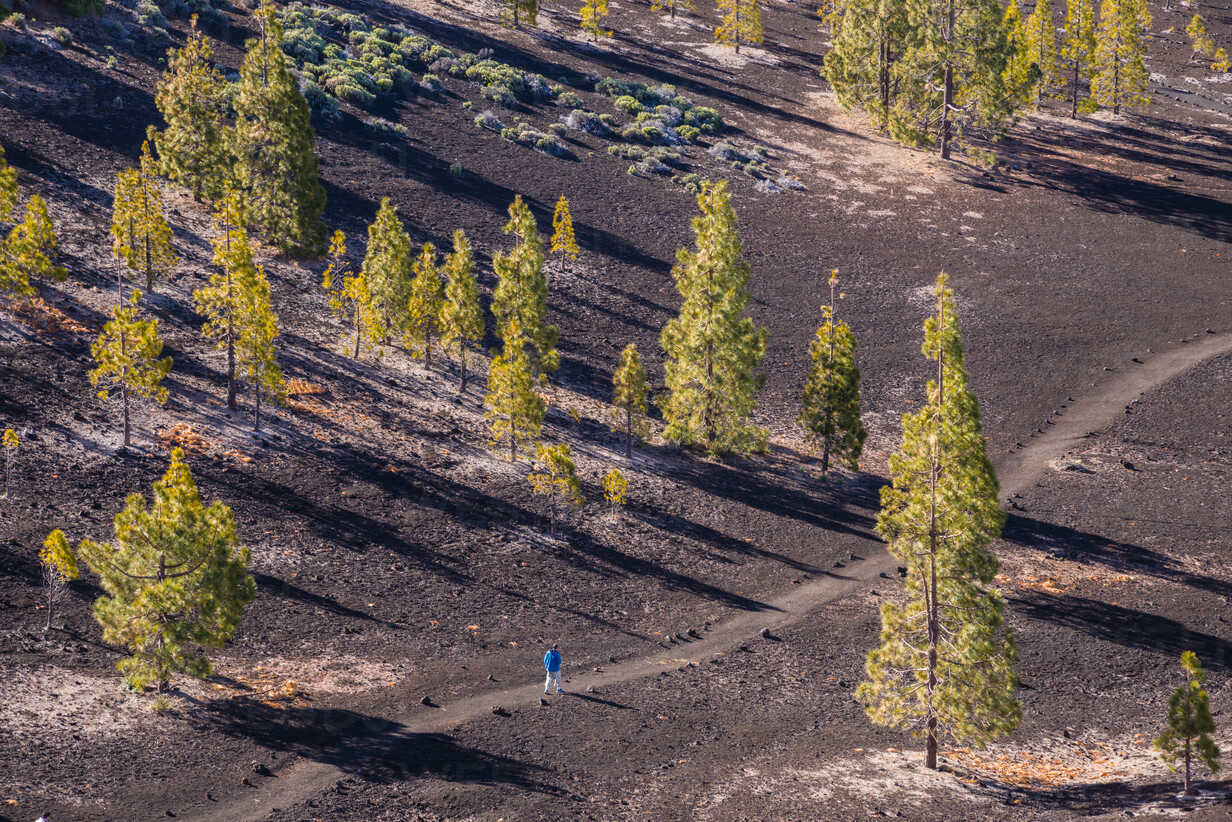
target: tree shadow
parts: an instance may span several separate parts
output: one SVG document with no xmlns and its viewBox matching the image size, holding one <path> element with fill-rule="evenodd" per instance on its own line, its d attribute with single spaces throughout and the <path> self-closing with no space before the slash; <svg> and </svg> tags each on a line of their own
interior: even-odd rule
<svg viewBox="0 0 1232 822">
<path fill-rule="evenodd" d="M 1120 571 L 1135 573 L 1188 586 L 1224 597 L 1232 596 L 1232 582 L 1189 571 L 1178 558 L 1144 547 L 1115 540 L 1095 534 L 1017 514 L 1011 513 L 1008 517 L 1001 537 L 1012 543 L 1045 551 L 1054 556 L 1085 564 L 1100 565 Z"/>
<path fill-rule="evenodd" d="M 536 775 L 547 772 L 543 767 L 461 745 L 446 734 L 414 732 L 402 723 L 349 710 L 300 707 L 280 709 L 255 699 L 241 698 L 207 703 L 193 712 L 194 717 L 209 730 L 252 742 L 269 750 L 293 754 L 314 762 L 329 765 L 373 783 L 387 784 L 426 774 L 452 782 L 502 785 L 530 792 L 558 796 L 568 796 L 567 792 L 539 780 Z"/>
</svg>

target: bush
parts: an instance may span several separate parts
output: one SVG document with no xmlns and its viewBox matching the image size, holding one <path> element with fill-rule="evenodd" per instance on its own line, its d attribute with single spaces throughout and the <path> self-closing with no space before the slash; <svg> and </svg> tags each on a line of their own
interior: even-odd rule
<svg viewBox="0 0 1232 822">
<path fill-rule="evenodd" d="M 509 109 L 516 109 L 518 104 L 517 96 L 509 89 L 503 86 L 497 85 L 485 85 L 481 91 L 481 95 L 488 100 Z"/>
<path fill-rule="evenodd" d="M 344 101 L 361 108 L 367 108 L 375 103 L 376 96 L 364 88 L 349 82 L 342 82 L 332 87 L 333 94 Z"/>
<path fill-rule="evenodd" d="M 611 134 L 611 130 L 601 119 L 592 112 L 581 109 L 573 109 L 562 120 L 565 125 L 572 129 L 600 137 L 606 137 Z"/>
<path fill-rule="evenodd" d="M 569 129 L 562 123 L 552 123 L 548 125 L 548 130 L 558 137 L 562 137 L 566 135 Z"/>
<path fill-rule="evenodd" d="M 167 22 L 160 8 L 150 0 L 141 0 L 138 4 L 136 9 L 138 22 L 143 26 L 154 28 L 161 28 L 166 26 Z"/>
<path fill-rule="evenodd" d="M 14 13 L 10 15 L 8 19 L 12 26 L 17 29 L 24 29 L 26 21 L 26 16 L 22 13 Z"/>
<path fill-rule="evenodd" d="M 117 59 L 115 55 L 108 56 L 106 63 L 106 67 L 111 70 L 117 69 L 118 65 Z"/>
<path fill-rule="evenodd" d="M 697 173 L 689 173 L 691 174 L 679 175 L 672 177 L 672 182 L 681 185 L 687 190 L 695 194 L 700 194 L 704 180 Z"/>
<path fill-rule="evenodd" d="M 727 142 L 719 142 L 710 147 L 707 152 L 712 157 L 722 160 L 743 162 L 748 159 L 746 155 Z"/>
<path fill-rule="evenodd" d="M 310 82 L 303 85 L 303 93 L 313 115 L 323 122 L 335 122 L 341 119 L 341 113 L 335 99 L 331 97 L 325 89 L 316 83 Z"/>
<path fill-rule="evenodd" d="M 474 119 L 476 126 L 496 132 L 500 132 L 504 129 L 502 121 L 492 112 L 485 110 Z"/>
<path fill-rule="evenodd" d="M 701 133 L 699 129 L 693 126 L 685 125 L 681 125 L 676 130 L 677 135 L 683 140 L 689 142 L 697 142 Z"/>
<path fill-rule="evenodd" d="M 73 39 L 72 32 L 67 28 L 62 26 L 53 28 L 52 37 L 63 46 L 67 46 L 71 44 Z"/>
<path fill-rule="evenodd" d="M 323 59 L 326 43 L 314 30 L 305 28 L 297 28 L 285 30 L 281 43 L 282 50 L 300 63 L 319 64 Z"/>
<path fill-rule="evenodd" d="M 473 107 L 473 103 L 468 100 L 462 100 L 461 107 L 465 110 L 471 110 Z"/>
<path fill-rule="evenodd" d="M 638 162 L 636 167 L 639 174 L 656 175 L 666 175 L 670 173 L 669 167 L 657 159 L 649 156 Z"/>
<path fill-rule="evenodd" d="M 456 178 L 460 178 L 464 176 L 465 170 L 461 162 L 456 161 L 449 166 L 449 173 Z"/>
<path fill-rule="evenodd" d="M 616 108 L 629 114 L 634 115 L 645 110 L 645 107 L 635 98 L 627 94 L 616 99 L 614 103 Z"/>
<path fill-rule="evenodd" d="M 109 37 L 116 38 L 122 38 L 127 36 L 127 29 L 123 22 L 114 18 L 104 18 L 100 23 L 105 32 Z"/>
<path fill-rule="evenodd" d="M 558 94 L 556 99 L 558 104 L 564 107 L 575 110 L 584 109 L 584 104 L 579 95 L 571 91 L 566 91 Z"/>
<path fill-rule="evenodd" d="M 511 141 L 516 141 L 520 133 L 517 128 L 507 127 L 500 130 L 500 136 L 504 139 Z"/>
<path fill-rule="evenodd" d="M 566 148 L 562 145 L 556 137 L 551 135 L 541 135 L 535 142 L 535 148 L 544 153 L 554 156 L 564 156 L 568 153 Z"/>
<path fill-rule="evenodd" d="M 407 136 L 408 130 L 405 126 L 399 123 L 395 123 L 383 118 L 377 117 L 373 117 L 364 120 L 364 124 L 375 133 L 381 136 Z"/>
<path fill-rule="evenodd" d="M 702 106 L 698 106 L 690 109 L 683 114 L 685 123 L 692 125 L 707 133 L 712 133 L 722 129 L 724 125 L 721 117 L 714 109 Z"/>
<path fill-rule="evenodd" d="M 433 74 L 425 74 L 420 82 L 420 87 L 433 94 L 443 91 L 443 86 L 439 77 Z"/>
<path fill-rule="evenodd" d="M 619 121 L 614 117 L 616 116 L 606 113 L 599 115 L 599 119 L 602 124 L 613 130 L 620 127 Z"/>
<path fill-rule="evenodd" d="M 616 144 L 608 147 L 608 154 L 626 159 L 637 161 L 646 157 L 646 152 L 637 146 Z"/>
<path fill-rule="evenodd" d="M 806 190 L 806 186 L 799 180 L 789 176 L 784 175 L 777 178 L 775 182 L 784 189 L 799 191 Z"/>
</svg>

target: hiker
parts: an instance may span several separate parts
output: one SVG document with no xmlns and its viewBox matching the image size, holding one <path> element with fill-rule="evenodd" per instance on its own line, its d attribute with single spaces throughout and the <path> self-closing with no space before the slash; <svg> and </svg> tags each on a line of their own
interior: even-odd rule
<svg viewBox="0 0 1232 822">
<path fill-rule="evenodd" d="M 543 661 L 547 676 L 545 683 L 545 689 L 544 693 L 548 694 L 554 681 L 556 688 L 556 693 L 562 695 L 563 691 L 560 684 L 560 676 L 562 661 L 562 657 L 558 649 L 558 645 L 554 643 L 546 653 Z"/>
</svg>

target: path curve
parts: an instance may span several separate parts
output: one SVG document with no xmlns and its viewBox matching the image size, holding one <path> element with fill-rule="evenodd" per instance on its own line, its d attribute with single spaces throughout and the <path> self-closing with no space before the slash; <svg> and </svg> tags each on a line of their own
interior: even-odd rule
<svg viewBox="0 0 1232 822">
<path fill-rule="evenodd" d="M 1009 498 L 1035 483 L 1052 462 L 1077 446 L 1083 438 L 1108 426 L 1122 415 L 1125 407 L 1139 396 L 1209 359 L 1232 351 L 1232 333 L 1207 334 L 1174 349 L 1151 356 L 1142 363 L 1131 363 L 1093 387 L 1092 393 L 1072 403 L 1024 447 L 997 460 L 1002 497 Z M 800 620 L 819 607 L 867 588 L 884 573 L 892 576 L 897 562 L 881 547 L 861 561 L 850 563 L 843 574 L 830 574 L 793 587 L 791 591 L 768 602 L 775 610 L 741 613 L 718 624 L 698 640 L 612 665 L 601 671 L 571 675 L 568 683 L 574 691 L 613 685 L 693 663 L 697 665 L 757 636 L 762 627 L 773 631 Z M 287 808 L 328 789 L 347 774 L 338 767 L 301 758 L 255 789 L 246 788 L 207 807 L 188 812 L 182 818 L 199 822 L 261 822 L 276 808 Z M 439 707 L 419 707 L 396 720 L 410 733 L 444 733 L 464 722 L 489 714 L 493 705 L 515 708 L 538 704 L 540 682 L 536 680 L 530 684 L 480 693 Z"/>
</svg>

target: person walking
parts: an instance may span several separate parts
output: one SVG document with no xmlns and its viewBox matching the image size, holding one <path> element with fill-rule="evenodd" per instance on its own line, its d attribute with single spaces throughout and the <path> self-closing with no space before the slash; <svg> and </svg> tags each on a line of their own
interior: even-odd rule
<svg viewBox="0 0 1232 822">
<path fill-rule="evenodd" d="M 553 683 L 555 684 L 557 694 L 563 693 L 560 683 L 560 677 L 562 661 L 562 657 L 558 649 L 558 645 L 554 643 L 546 653 L 543 661 L 547 676 L 545 683 L 545 694 L 549 693 Z"/>
</svg>

